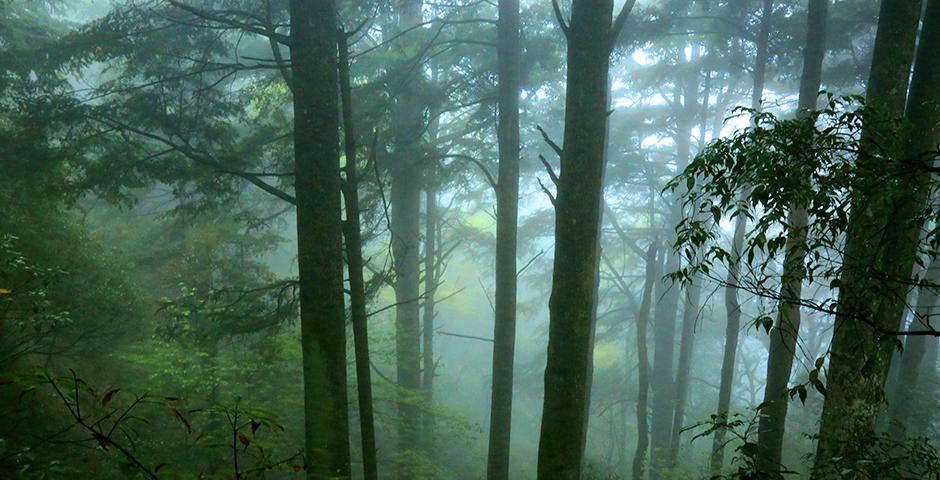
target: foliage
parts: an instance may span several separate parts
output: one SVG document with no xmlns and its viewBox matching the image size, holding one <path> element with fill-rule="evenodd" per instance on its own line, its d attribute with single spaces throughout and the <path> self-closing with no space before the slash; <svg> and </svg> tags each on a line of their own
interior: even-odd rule
<svg viewBox="0 0 940 480">
<path fill-rule="evenodd" d="M 848 451 L 868 451 L 867 455 L 863 457 L 857 456 L 833 459 L 836 468 L 839 472 L 839 478 L 857 478 L 895 480 L 918 478 L 937 478 L 940 474 L 940 459 L 935 441 L 924 437 L 911 437 L 898 440 L 886 434 L 879 434 L 872 440 L 872 448 L 867 450 L 861 446 L 854 446 Z"/>
<path fill-rule="evenodd" d="M 719 431 L 725 432 L 728 439 L 722 449 L 734 443 L 734 455 L 730 464 L 735 467 L 732 473 L 713 475 L 710 480 L 754 480 L 766 478 L 775 478 L 797 473 L 789 470 L 782 466 L 779 471 L 771 472 L 762 471 L 758 466 L 758 446 L 755 439 L 758 415 L 747 417 L 739 413 L 728 415 L 713 414 L 709 421 L 696 424 L 684 430 L 700 430 L 693 437 L 693 441 L 702 438 L 709 438 Z"/>
<path fill-rule="evenodd" d="M 676 250 L 686 259 L 687 265 L 669 276 L 676 281 L 689 282 L 697 274 L 722 282 L 715 268 L 743 260 L 745 268 L 737 287 L 764 298 L 780 299 L 778 266 L 788 248 L 805 251 L 806 259 L 799 277 L 836 291 L 844 271 L 842 254 L 843 242 L 853 214 L 851 205 L 869 205 L 864 196 L 870 192 L 905 180 L 914 166 L 903 154 L 905 133 L 910 127 L 898 119 L 885 116 L 877 108 L 868 108 L 858 96 L 837 97 L 826 93 L 826 106 L 821 110 L 802 113 L 795 118 L 779 118 L 775 113 L 738 109 L 738 114 L 752 117 L 752 126 L 732 136 L 711 142 L 668 187 L 672 190 L 687 189 L 684 201 L 686 215 L 677 226 Z M 726 224 L 741 216 L 747 217 L 750 226 L 741 252 L 734 252 L 720 241 Z M 836 298 L 831 297 L 786 299 L 812 309 L 827 313 L 835 313 Z M 937 255 L 938 229 L 928 231 L 921 244 L 921 252 L 926 258 Z M 788 213 L 798 206 L 803 206 L 812 220 L 804 230 L 790 224 Z M 917 214 L 924 219 L 934 219 L 940 207 L 934 202 Z M 886 133 L 876 138 L 862 137 L 862 127 Z M 769 327 L 768 317 L 762 317 L 758 326 Z M 872 161 L 858 162 L 859 155 L 864 155 Z M 788 239 L 802 239 L 788 247 Z"/>
</svg>

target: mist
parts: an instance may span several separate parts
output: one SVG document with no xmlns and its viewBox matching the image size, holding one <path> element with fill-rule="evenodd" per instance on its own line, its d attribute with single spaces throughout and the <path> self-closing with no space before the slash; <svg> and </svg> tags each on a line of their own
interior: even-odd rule
<svg viewBox="0 0 940 480">
<path fill-rule="evenodd" d="M 937 309 L 940 292 L 940 0 L 394 0 L 0 0 L 0 479 L 307 479 L 419 480 L 940 479 Z"/>
</svg>

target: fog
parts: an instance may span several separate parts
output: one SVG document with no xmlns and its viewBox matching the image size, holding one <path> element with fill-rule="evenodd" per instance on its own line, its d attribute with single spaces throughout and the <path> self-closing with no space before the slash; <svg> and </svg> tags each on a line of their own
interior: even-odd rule
<svg viewBox="0 0 940 480">
<path fill-rule="evenodd" d="M 940 291 L 940 206 L 936 163 L 940 138 L 940 0 L 453 0 L 0 0 L 0 478 L 586 480 L 939 478 L 938 329 L 932 320 Z"/>
</svg>

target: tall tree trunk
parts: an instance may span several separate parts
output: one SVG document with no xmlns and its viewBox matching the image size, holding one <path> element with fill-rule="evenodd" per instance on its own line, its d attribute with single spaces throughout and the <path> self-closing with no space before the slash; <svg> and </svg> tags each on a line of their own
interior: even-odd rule
<svg viewBox="0 0 940 480">
<path fill-rule="evenodd" d="M 390 230 L 395 273 L 394 286 L 396 306 L 396 365 L 399 396 L 398 453 L 403 454 L 418 449 L 422 424 L 420 410 L 417 405 L 421 392 L 420 279 L 420 214 L 422 183 L 422 162 L 420 146 L 421 136 L 424 129 L 423 108 L 418 96 L 422 77 L 421 60 L 413 58 L 407 43 L 401 49 L 406 56 L 400 66 L 404 70 L 394 83 L 396 101 L 392 113 L 395 152 L 389 169 L 392 181 L 390 199 L 392 209 Z M 422 23 L 421 0 L 408 0 L 400 4 L 397 31 L 403 31 Z M 403 463 L 400 467 L 400 479 L 411 478 Z"/>
<path fill-rule="evenodd" d="M 805 276 L 804 262 L 805 254 L 804 245 L 808 223 L 808 216 L 804 205 L 794 205 L 788 214 L 789 227 L 781 283 L 781 294 L 776 321 L 771 331 L 766 383 L 758 429 L 758 469 L 768 475 L 777 476 L 782 469 L 782 451 L 788 405 L 788 385 L 794 360 L 801 320 L 798 301 L 802 294 L 802 283 Z M 829 0 L 809 0 L 807 14 L 808 29 L 803 54 L 803 63 L 798 106 L 798 115 L 806 115 L 817 108 L 822 75 L 822 65 L 826 50 L 826 29 Z"/>
<path fill-rule="evenodd" d="M 649 446 L 648 401 L 650 388 L 649 375 L 650 368 L 647 341 L 647 334 L 652 302 L 653 287 L 660 276 L 658 269 L 657 246 L 658 240 L 654 238 L 647 251 L 646 258 L 646 273 L 643 294 L 639 311 L 637 315 L 637 326 L 636 341 L 638 356 L 638 387 L 636 411 L 637 429 L 637 443 L 632 464 L 632 480 L 641 480 L 644 475 L 646 454 Z"/>
<path fill-rule="evenodd" d="M 685 300 L 680 337 L 679 352 L 675 380 L 675 394 L 668 454 L 668 466 L 674 469 L 678 456 L 679 440 L 682 427 L 687 399 L 694 340 L 694 334 L 700 290 L 700 284 L 692 283 L 685 287 Z M 688 71 L 685 76 L 683 90 L 683 103 L 677 130 L 677 154 L 683 164 L 687 164 L 692 156 L 692 130 L 697 118 L 701 119 L 698 101 L 698 80 L 701 68 L 699 64 L 701 46 L 693 42 L 692 46 L 691 61 L 686 64 Z M 704 104 L 707 104 L 707 91 L 703 96 Z M 704 132 L 704 123 L 702 123 L 700 132 Z"/>
<path fill-rule="evenodd" d="M 433 430 L 434 416 L 430 409 L 433 402 L 433 383 L 435 372 L 433 341 L 435 310 L 435 292 L 438 280 L 437 275 L 437 239 L 438 227 L 436 169 L 432 164 L 429 168 L 428 178 L 426 182 L 425 201 L 426 222 L 425 229 L 425 256 L 424 260 L 425 270 L 422 335 L 422 353 L 423 373 L 422 387 L 424 394 L 424 400 L 428 409 L 423 416 L 423 430 L 425 449 L 431 454 L 434 448 Z"/>
<path fill-rule="evenodd" d="M 680 286 L 661 278 L 655 285 L 654 298 L 657 302 L 654 310 L 653 333 L 654 349 L 650 387 L 652 400 L 651 404 L 650 467 L 651 478 L 656 479 L 662 475 L 662 470 L 668 467 L 668 455 L 674 411 L 675 387 L 673 377 L 673 360 L 675 348 L 676 322 Z M 670 232 L 670 236 L 663 246 L 664 272 L 676 272 L 680 265 L 680 258 L 672 248 L 675 241 L 674 232 Z M 677 225 L 681 214 L 681 205 L 676 194 L 670 209 L 671 220 L 670 226 Z M 678 171 L 685 166 L 680 165 Z"/>
<path fill-rule="evenodd" d="M 564 141 L 557 185 L 554 268 L 549 306 L 550 318 L 544 401 L 538 458 L 538 478 L 542 480 L 575 480 L 581 477 L 590 393 L 589 388 L 593 337 L 594 311 L 599 260 L 599 244 L 607 118 L 609 57 L 616 34 L 632 3 L 628 3 L 615 25 L 611 25 L 613 0 L 573 0 L 570 26 L 563 27 L 568 41 L 567 84 Z"/>
<path fill-rule="evenodd" d="M 308 479 L 349 478 L 350 468 L 346 366 L 346 338 L 343 290 L 342 223 L 339 160 L 339 117 L 337 82 L 336 10 L 332 0 L 301 1 L 291 0 L 290 5 L 293 79 L 295 182 L 297 209 L 297 227 L 305 422 L 305 453 Z"/>
<path fill-rule="evenodd" d="M 676 400 L 670 447 L 670 466 L 675 467 L 678 456 L 681 434 L 683 427 L 685 410 L 689 395 L 689 385 L 694 347 L 694 333 L 696 320 L 698 316 L 701 288 L 700 283 L 694 282 L 688 285 L 685 290 L 685 303 L 683 311 L 682 327 L 676 379 Z"/>
<path fill-rule="evenodd" d="M 727 315 L 719 391 L 717 414 L 721 419 L 727 419 L 730 409 L 731 397 L 734 378 L 737 349 L 741 325 L 740 324 L 741 313 L 736 293 L 736 286 L 739 280 L 738 257 L 743 246 L 746 224 L 743 215 L 737 217 L 732 240 L 732 254 L 736 260 L 729 270 L 728 279 L 728 285 L 725 290 L 725 304 Z M 710 471 L 713 476 L 719 474 L 723 465 L 725 440 L 727 432 L 723 429 L 717 429 L 714 435 L 710 467 Z"/>
<path fill-rule="evenodd" d="M 907 154 L 912 158 L 921 158 L 923 152 L 935 151 L 940 132 L 937 126 L 940 116 L 936 111 L 940 105 L 940 89 L 937 85 L 940 80 L 940 26 L 940 1 L 928 0 L 921 32 L 907 108 L 907 116 L 914 128 Z M 933 373 L 936 367 L 936 358 L 925 365 L 930 371 L 922 372 L 922 365 L 931 345 L 936 356 L 936 338 L 919 335 L 914 335 L 907 338 L 901 358 L 897 388 L 896 402 L 889 411 L 890 424 L 889 431 L 894 438 L 901 439 L 906 429 L 917 430 L 929 422 L 922 412 L 934 410 L 935 406 L 930 404 L 930 385 L 926 382 L 924 373 Z M 936 312 L 938 296 L 937 289 L 927 286 L 940 284 L 940 259 L 934 258 L 924 273 L 924 285 L 919 288 L 917 307 L 914 320 L 909 331 L 926 330 L 938 327 L 938 322 L 931 318 Z M 927 166 L 935 166 L 935 158 L 924 160 Z M 899 401 L 907 395 L 907 401 Z"/>
<path fill-rule="evenodd" d="M 514 350 L 516 322 L 517 276 L 516 270 L 519 167 L 519 102 L 521 50 L 519 0 L 499 0 L 498 43 L 498 117 L 497 134 L 500 159 L 497 184 L 497 226 L 495 312 L 491 406 L 487 469 L 487 480 L 509 480 L 509 469 L 513 391 Z"/>
<path fill-rule="evenodd" d="M 664 280 L 657 283 L 655 317 L 653 329 L 654 351 L 651 383 L 652 403 L 650 447 L 650 473 L 652 478 L 657 479 L 663 475 L 663 470 L 671 466 L 671 450 L 674 415 L 677 402 L 675 378 L 673 374 L 673 362 L 675 354 L 676 322 L 681 286 Z M 696 111 L 697 83 L 698 72 L 694 71 L 676 88 L 675 104 L 684 103 L 677 113 L 675 142 L 676 146 L 676 171 L 681 172 L 688 165 L 691 149 L 691 134 Z M 680 266 L 680 257 L 672 247 L 676 241 L 675 232 L 671 231 L 664 249 L 665 273 L 676 272 Z M 669 225 L 672 230 L 682 219 L 681 191 L 671 198 Z"/>
<path fill-rule="evenodd" d="M 922 367 L 927 353 L 928 337 L 921 335 L 907 337 L 900 361 L 898 376 L 895 382 L 894 400 L 889 406 L 888 414 L 890 435 L 899 441 L 918 427 L 923 420 L 923 412 L 931 408 L 928 401 L 929 396 L 924 394 L 927 387 L 922 381 L 924 377 Z M 909 329 L 913 331 L 937 328 L 938 324 L 932 317 L 936 312 L 938 297 L 938 289 L 927 286 L 940 284 L 940 259 L 935 258 L 924 272 L 923 285 L 919 287 L 915 317 Z"/>
<path fill-rule="evenodd" d="M 727 319 L 718 401 L 717 416 L 726 419 L 729 413 L 734 379 L 738 341 L 740 330 L 741 309 L 737 294 L 740 273 L 739 256 L 743 248 L 746 220 L 745 216 L 737 216 L 731 247 L 733 262 L 729 267 L 727 285 L 725 289 L 725 303 Z M 773 11 L 773 0 L 763 0 L 761 14 L 760 31 L 757 40 L 751 105 L 751 109 L 757 111 L 761 110 L 768 58 L 769 37 L 771 26 L 771 18 Z M 710 469 L 713 476 L 717 475 L 723 466 L 725 438 L 726 430 L 717 429 L 714 436 Z"/>
<path fill-rule="evenodd" d="M 901 158 L 886 161 L 866 153 L 886 135 L 894 136 L 899 133 L 880 125 L 868 124 L 862 134 L 862 153 L 857 161 L 859 172 L 883 172 L 872 177 L 862 177 L 854 194 L 846 240 L 828 378 L 828 393 L 825 400 L 813 473 L 813 478 L 826 478 L 841 470 L 840 462 L 867 457 L 873 444 L 875 424 L 884 399 L 884 386 L 895 338 L 882 332 L 898 330 L 903 310 L 903 300 L 909 282 L 923 225 L 918 213 L 926 203 L 931 177 L 923 167 L 934 160 L 921 154 L 934 149 L 937 132 L 937 101 L 940 97 L 940 58 L 937 25 L 938 1 L 930 0 L 913 76 L 910 72 L 921 2 L 882 2 L 867 95 L 868 105 L 893 118 L 900 118 L 904 112 L 908 81 L 911 77 L 911 87 L 906 106 L 906 123 L 913 127 Z M 886 168 L 898 176 L 886 182 L 882 175 Z"/>
<path fill-rule="evenodd" d="M 346 163 L 345 167 L 346 179 L 342 186 L 346 210 L 346 220 L 343 225 L 349 282 L 351 318 L 353 332 L 357 388 L 359 407 L 359 417 L 364 480 L 377 480 L 377 465 L 368 332 L 367 302 L 363 269 L 362 246 L 358 188 L 359 182 L 356 158 L 356 132 L 354 126 L 349 66 L 348 36 L 341 31 L 338 39 L 339 49 L 339 77 L 342 105 L 342 117 Z"/>
</svg>

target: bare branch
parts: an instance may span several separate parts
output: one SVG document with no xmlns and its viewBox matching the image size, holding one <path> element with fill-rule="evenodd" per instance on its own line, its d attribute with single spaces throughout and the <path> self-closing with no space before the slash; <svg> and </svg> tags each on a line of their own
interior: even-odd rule
<svg viewBox="0 0 940 480">
<path fill-rule="evenodd" d="M 264 181 L 260 177 L 249 172 L 238 171 L 227 169 L 217 160 L 205 152 L 201 152 L 187 144 L 178 144 L 170 139 L 109 119 L 90 117 L 94 120 L 112 127 L 125 130 L 161 143 L 180 153 L 195 163 L 211 168 L 220 173 L 230 174 L 244 179 L 266 192 L 292 204 L 296 204 L 295 197 Z"/>
<path fill-rule="evenodd" d="M 545 168 L 549 176 L 553 183 L 557 186 L 559 181 L 557 175 L 554 171 L 554 169 L 548 162 L 543 155 L 539 154 L 538 157 L 541 162 Z"/>
<path fill-rule="evenodd" d="M 612 26 L 610 33 L 610 49 L 612 50 L 626 22 L 629 17 L 636 2 L 636 0 L 626 0 L 621 10 L 617 16 Z"/>
<path fill-rule="evenodd" d="M 439 331 L 438 334 L 443 335 L 456 337 L 461 338 L 477 340 L 489 342 L 494 342 L 494 340 L 490 338 L 468 335 L 459 334 L 448 332 Z"/>
<path fill-rule="evenodd" d="M 480 168 L 486 179 L 488 184 L 495 190 L 497 189 L 497 182 L 495 178 L 481 161 L 468 155 L 460 154 L 447 154 L 436 157 L 439 159 L 444 159 L 451 158 L 465 160 L 470 162 Z"/>
<path fill-rule="evenodd" d="M 543 183 L 541 179 L 537 178 L 539 185 L 545 194 L 548 196 L 550 201 L 553 206 L 553 207 L 557 207 L 556 200 L 554 196 Z"/>
<path fill-rule="evenodd" d="M 556 143 L 552 140 L 544 129 L 538 124 L 536 127 L 541 134 L 545 142 L 554 150 L 556 154 L 560 157 L 562 156 L 563 149 Z"/>
<path fill-rule="evenodd" d="M 562 31 L 566 37 L 568 36 L 569 28 L 564 19 L 557 0 L 552 0 L 552 5 L 555 16 L 558 23 Z"/>
</svg>

